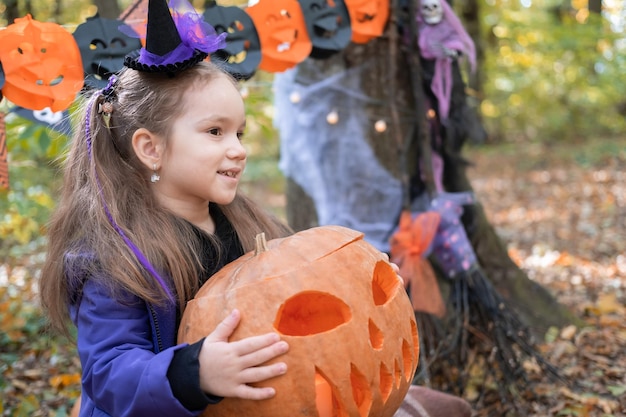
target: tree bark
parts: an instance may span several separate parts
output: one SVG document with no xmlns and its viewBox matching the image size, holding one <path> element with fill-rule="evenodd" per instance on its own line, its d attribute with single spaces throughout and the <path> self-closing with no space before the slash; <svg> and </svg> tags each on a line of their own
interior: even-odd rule
<svg viewBox="0 0 626 417">
<path fill-rule="evenodd" d="M 16 18 L 21 17 L 19 12 L 18 1 L 19 0 L 7 0 L 3 3 L 5 3 L 5 7 L 4 16 L 7 20 L 7 24 L 12 24 Z"/>
<path fill-rule="evenodd" d="M 549 326 L 561 326 L 579 322 L 567 308 L 559 304 L 547 290 L 530 279 L 509 257 L 506 248 L 487 219 L 480 203 L 472 207 L 465 207 L 464 224 L 482 268 L 497 289 L 536 334 L 541 336 Z M 316 74 L 326 76 L 341 69 L 345 70 L 367 62 L 372 65 L 363 73 L 361 83 L 362 91 L 375 101 L 387 103 L 385 120 L 393 120 L 393 107 L 414 112 L 414 118 L 425 119 L 424 115 L 416 112 L 416 101 L 424 98 L 416 98 L 411 87 L 410 52 L 404 44 L 390 45 L 389 36 L 375 39 L 364 45 L 352 44 L 342 52 L 326 60 L 308 60 L 296 67 L 297 75 L 309 80 Z M 418 132 L 407 132 L 407 125 L 390 123 L 383 140 L 379 135 L 366 138 L 379 161 L 394 177 L 400 178 L 407 173 L 402 173 L 400 160 L 404 158 L 407 171 L 412 179 L 418 176 L 419 140 L 414 137 L 409 147 L 405 141 Z M 286 211 L 288 222 L 296 231 L 317 225 L 317 217 L 312 199 L 293 180 L 287 178 L 287 201 Z M 453 192 L 473 190 L 465 172 L 466 165 L 458 159 L 444 161 L 449 168 L 446 178 L 446 191 Z M 380 107 L 371 113 L 375 121 L 375 111 L 381 113 Z M 404 138 L 401 144 L 397 143 L 397 137 Z M 365 200 L 362 204 L 375 204 Z M 395 57 L 390 51 L 397 51 Z M 364 129 L 366 133 L 373 129 Z"/>
<path fill-rule="evenodd" d="M 98 14 L 100 17 L 112 19 L 117 19 L 121 12 L 121 10 L 117 0 L 94 0 L 93 3 L 98 9 Z"/>
</svg>

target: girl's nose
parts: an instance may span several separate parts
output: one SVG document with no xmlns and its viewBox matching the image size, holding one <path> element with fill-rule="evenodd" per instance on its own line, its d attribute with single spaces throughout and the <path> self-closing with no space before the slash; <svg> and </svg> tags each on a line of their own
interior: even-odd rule
<svg viewBox="0 0 626 417">
<path fill-rule="evenodd" d="M 232 159 L 245 159 L 247 156 L 247 152 L 245 148 L 237 135 L 233 135 L 233 138 L 229 142 L 229 147 L 227 151 L 227 156 Z"/>
</svg>

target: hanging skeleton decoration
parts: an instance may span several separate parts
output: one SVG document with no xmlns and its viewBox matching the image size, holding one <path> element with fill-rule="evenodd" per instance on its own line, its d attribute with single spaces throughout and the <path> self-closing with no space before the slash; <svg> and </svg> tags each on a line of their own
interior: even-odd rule
<svg viewBox="0 0 626 417">
<path fill-rule="evenodd" d="M 422 0 L 421 5 L 421 12 L 423 19 L 427 24 L 434 25 L 440 23 L 443 17 L 443 11 L 440 0 Z"/>
<path fill-rule="evenodd" d="M 418 24 L 424 22 L 420 27 L 418 42 L 421 56 L 427 60 L 434 60 L 434 73 L 431 84 L 431 88 L 438 101 L 438 115 L 443 122 L 448 118 L 453 81 L 452 70 L 452 61 L 462 55 L 467 57 L 473 71 L 476 64 L 475 47 L 473 42 L 460 21 L 446 1 L 434 0 L 422 0 L 421 12 L 417 17 Z"/>
<path fill-rule="evenodd" d="M 523 362 L 529 358 L 536 361 L 549 375 L 558 377 L 558 371 L 544 359 L 533 343 L 529 330 L 491 284 L 481 266 L 468 232 L 473 216 L 473 196 L 468 192 L 449 192 L 466 189 L 464 184 L 458 184 L 455 170 L 464 164 L 459 152 L 466 138 L 481 140 L 487 135 L 482 127 L 472 131 L 479 122 L 472 121 L 458 59 L 466 57 L 473 71 L 476 63 L 474 43 L 447 2 L 443 0 L 422 0 L 415 17 L 419 29 L 417 41 L 421 58 L 420 65 L 430 134 L 425 139 L 431 147 L 427 156 L 421 154 L 418 172 L 413 177 L 411 200 L 412 214 L 434 212 L 440 215 L 440 221 L 432 245 L 432 260 L 451 285 L 449 308 L 457 322 L 452 329 L 444 329 L 432 315 L 418 315 L 418 325 L 421 330 L 423 352 L 453 352 L 453 354 L 428 358 L 424 363 L 431 361 L 439 366 L 457 369 L 466 367 L 470 334 L 481 334 L 475 343 L 489 350 L 495 365 L 507 382 L 514 384 L 524 378 Z M 502 391 L 503 399 L 508 395 Z"/>
</svg>

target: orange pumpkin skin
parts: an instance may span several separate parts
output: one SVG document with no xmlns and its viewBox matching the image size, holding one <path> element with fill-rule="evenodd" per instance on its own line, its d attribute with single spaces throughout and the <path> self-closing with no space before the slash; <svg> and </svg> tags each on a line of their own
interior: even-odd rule
<svg viewBox="0 0 626 417">
<path fill-rule="evenodd" d="M 207 282 L 185 309 L 178 335 L 179 342 L 192 343 L 207 335 L 236 307 L 241 311 L 242 318 L 230 341 L 274 331 L 290 344 L 289 352 L 273 361 L 284 361 L 288 368 L 287 373 L 259 384 L 276 388 L 276 396 L 270 399 L 257 401 L 227 398 L 205 410 L 204 416 L 240 416 L 273 417 L 313 416 L 317 417 L 372 416 L 381 417 L 392 416 L 401 404 L 413 378 L 419 356 L 418 334 L 413 309 L 402 283 L 382 253 L 363 240 L 363 234 L 341 226 L 323 226 L 303 231 L 289 237 L 267 241 L 268 250 L 258 253 L 251 252 L 224 267 Z"/>
</svg>

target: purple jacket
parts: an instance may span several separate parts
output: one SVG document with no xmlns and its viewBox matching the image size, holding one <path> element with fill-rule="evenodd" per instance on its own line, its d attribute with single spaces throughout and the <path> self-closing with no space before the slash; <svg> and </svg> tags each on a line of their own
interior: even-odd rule
<svg viewBox="0 0 626 417">
<path fill-rule="evenodd" d="M 113 297 L 109 290 L 98 277 L 91 277 L 84 282 L 79 303 L 71 306 L 71 316 L 78 330 L 77 343 L 78 351 L 83 369 L 81 417 L 92 416 L 113 416 L 117 417 L 146 416 L 198 416 L 203 410 L 189 411 L 173 395 L 167 376 L 167 372 L 175 351 L 187 345 L 176 345 L 176 307 L 157 308 L 134 296 L 129 295 Z M 106 405 L 107 409 L 99 409 L 94 403 Z"/>
<path fill-rule="evenodd" d="M 70 302 L 70 314 L 78 330 L 77 345 L 82 367 L 82 395 L 80 416 L 146 417 L 171 416 L 182 417 L 199 415 L 210 404 L 218 402 L 220 398 L 202 393 L 199 387 L 197 357 L 189 353 L 199 351 L 200 345 L 177 344 L 177 306 L 173 304 L 162 307 L 152 306 L 136 296 L 118 290 L 113 294 L 107 284 L 107 276 L 98 271 L 97 262 L 88 252 L 67 253 L 64 262 L 69 285 L 75 294 Z M 219 239 L 222 250 L 218 251 L 213 247 L 214 241 L 201 232 L 196 231 L 202 245 L 201 255 L 205 271 L 199 278 L 201 284 L 220 268 L 243 254 L 243 250 L 233 228 L 217 206 L 210 204 L 210 211 L 216 223 L 215 237 Z M 177 351 L 173 375 L 168 375 L 168 370 L 175 356 Z M 198 409 L 191 411 L 178 400 L 184 396 L 187 406 Z M 170 384 L 173 379 L 176 384 L 176 396 Z"/>
</svg>

